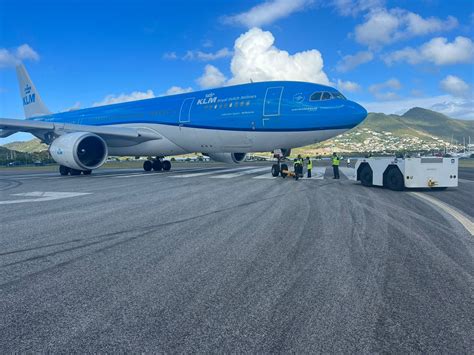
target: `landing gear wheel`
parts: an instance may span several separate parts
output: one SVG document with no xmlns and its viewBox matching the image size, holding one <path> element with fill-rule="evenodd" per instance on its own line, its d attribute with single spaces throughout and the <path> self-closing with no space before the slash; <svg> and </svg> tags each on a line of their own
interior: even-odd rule
<svg viewBox="0 0 474 355">
<path fill-rule="evenodd" d="M 82 174 L 87 175 L 91 175 L 92 174 L 92 170 L 86 170 L 82 172 L 84 173 Z"/>
<path fill-rule="evenodd" d="M 169 171 L 171 168 L 171 162 L 167 160 L 164 160 L 162 164 L 163 170 L 165 171 Z"/>
<path fill-rule="evenodd" d="M 287 174 L 288 176 L 287 172 L 283 172 L 285 171 L 288 171 L 288 167 L 287 164 L 281 164 L 281 169 L 280 174 L 282 178 L 286 178 Z"/>
<path fill-rule="evenodd" d="M 152 170 L 153 166 L 152 167 L 152 162 L 150 160 L 146 160 L 143 164 L 143 169 L 148 172 Z"/>
<path fill-rule="evenodd" d="M 153 170 L 156 171 L 161 171 L 163 167 L 163 165 L 161 161 L 159 160 L 154 160 L 152 164 Z"/>
<path fill-rule="evenodd" d="M 66 167 L 67 166 L 60 165 L 59 168 L 60 175 L 65 176 L 67 176 L 70 172 L 70 168 Z"/>
<path fill-rule="evenodd" d="M 404 182 L 403 177 L 399 170 L 397 168 L 393 168 L 388 171 L 386 178 L 386 186 L 390 189 L 396 191 L 400 191 L 404 189 Z"/>
<path fill-rule="evenodd" d="M 271 170 L 272 176 L 274 177 L 278 177 L 280 173 L 280 166 L 277 164 L 273 164 Z"/>
<path fill-rule="evenodd" d="M 70 169 L 70 172 L 71 176 L 77 176 L 81 174 L 81 170 L 74 169 Z"/>
<path fill-rule="evenodd" d="M 365 186 L 369 187 L 373 185 L 373 173 L 371 168 L 369 168 L 371 167 L 367 165 L 363 167 L 360 172 L 360 180 L 363 186 Z"/>
</svg>

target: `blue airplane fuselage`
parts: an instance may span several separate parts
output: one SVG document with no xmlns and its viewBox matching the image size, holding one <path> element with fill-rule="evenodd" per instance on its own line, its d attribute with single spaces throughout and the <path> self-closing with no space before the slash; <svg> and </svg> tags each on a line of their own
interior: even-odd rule
<svg viewBox="0 0 474 355">
<path fill-rule="evenodd" d="M 298 147 L 324 140 L 353 128 L 366 118 L 367 112 L 362 106 L 343 97 L 336 89 L 326 86 L 303 82 L 275 81 L 253 83 L 116 104 L 54 114 L 33 118 L 42 121 L 98 126 L 107 125 L 116 125 L 134 127 L 143 127 L 154 130 L 166 138 L 157 143 L 147 142 L 136 146 L 120 147 L 119 141 L 109 152 L 117 155 L 148 154 L 177 154 L 187 152 L 246 152 Z"/>
</svg>

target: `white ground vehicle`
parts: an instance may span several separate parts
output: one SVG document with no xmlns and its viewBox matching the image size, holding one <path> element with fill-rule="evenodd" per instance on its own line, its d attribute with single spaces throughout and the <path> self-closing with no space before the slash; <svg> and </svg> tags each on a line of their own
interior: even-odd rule
<svg viewBox="0 0 474 355">
<path fill-rule="evenodd" d="M 361 181 L 362 185 L 367 186 L 383 186 L 393 190 L 402 190 L 405 188 L 421 188 L 442 189 L 458 186 L 458 158 L 427 157 L 409 158 L 381 157 L 373 157 L 358 160 L 355 166 L 357 174 L 357 181 Z"/>
</svg>

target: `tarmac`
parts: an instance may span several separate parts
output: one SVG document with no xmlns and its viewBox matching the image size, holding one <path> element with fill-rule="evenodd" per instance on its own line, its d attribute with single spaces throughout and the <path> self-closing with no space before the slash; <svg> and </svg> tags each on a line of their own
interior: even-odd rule
<svg viewBox="0 0 474 355">
<path fill-rule="evenodd" d="M 100 169 L 89 176 L 60 177 L 57 173 L 2 169 L 0 173 L 0 352 L 95 353 L 99 352 L 238 353 L 472 353 L 474 328 L 474 237 L 472 227 L 474 213 L 474 169 L 460 169 L 459 187 L 441 191 L 420 190 L 396 192 L 381 188 L 367 188 L 352 180 L 353 169 L 342 169 L 341 180 L 332 180 L 330 167 L 315 167 L 312 179 L 295 180 L 270 177 L 270 163 L 234 165 L 181 164 L 170 172 L 146 173 L 137 169 Z"/>
</svg>

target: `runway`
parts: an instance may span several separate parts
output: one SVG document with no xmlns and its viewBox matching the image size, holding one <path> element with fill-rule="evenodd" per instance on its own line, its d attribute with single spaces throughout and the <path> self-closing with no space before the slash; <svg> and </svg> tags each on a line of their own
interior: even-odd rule
<svg viewBox="0 0 474 355">
<path fill-rule="evenodd" d="M 474 235 L 458 218 L 472 222 L 474 215 L 474 169 L 460 169 L 460 187 L 443 191 L 395 192 L 380 188 L 366 188 L 352 180 L 353 170 L 342 169 L 341 180 L 332 180 L 330 167 L 317 167 L 311 179 L 294 180 L 271 177 L 269 163 L 237 166 L 184 164 L 168 173 L 145 173 L 136 169 L 100 169 L 91 176 L 59 177 L 57 173 L 0 171 L 0 352 L 168 352 L 172 353 L 273 352 L 319 353 L 430 352 L 468 353 L 472 351 L 474 326 Z M 448 213 L 432 201 L 438 201 L 459 215 Z"/>
</svg>

